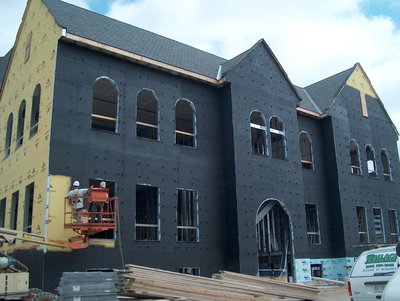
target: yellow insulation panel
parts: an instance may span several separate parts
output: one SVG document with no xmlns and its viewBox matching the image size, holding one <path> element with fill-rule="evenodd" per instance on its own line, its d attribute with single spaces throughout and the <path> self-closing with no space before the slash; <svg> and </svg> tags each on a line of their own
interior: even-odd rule
<svg viewBox="0 0 400 301">
<path fill-rule="evenodd" d="M 34 182 L 34 191 L 32 232 L 38 234 L 44 234 L 44 226 L 46 222 L 46 209 L 50 136 L 51 119 L 55 72 L 57 43 L 61 35 L 61 29 L 56 23 L 54 19 L 41 1 L 31 0 L 27 5 L 14 47 L 4 85 L 0 95 L 1 134 L 0 142 L 4 150 L 8 116 L 13 113 L 13 122 L 10 154 L 6 157 L 4 152 L 0 153 L 1 158 L 0 165 L 0 200 L 6 200 L 5 228 L 10 226 L 11 204 L 12 194 L 18 192 L 19 198 L 17 220 L 17 230 L 23 230 L 26 207 L 25 202 L 25 188 Z M 34 135 L 30 135 L 31 121 L 32 99 L 35 88 L 40 83 L 41 91 L 38 130 Z M 23 131 L 23 144 L 17 147 L 17 129 L 20 104 L 24 99 L 26 103 L 26 110 Z M 53 208 L 49 207 L 50 215 L 49 225 L 54 224 L 60 225 L 54 219 L 64 220 L 61 211 L 60 218 Z M 27 248 L 32 247 L 31 243 L 18 242 L 9 246 L 5 245 L 2 249 Z M 58 232 L 49 228 L 49 235 Z M 50 201 L 51 205 L 55 205 L 55 201 Z"/>
<path fill-rule="evenodd" d="M 366 74 L 360 65 L 361 64 L 357 64 L 355 69 L 351 75 L 348 79 L 346 83 L 347 85 L 356 89 L 365 94 L 377 99 L 379 98 L 371 84 L 371 83 Z"/>
</svg>

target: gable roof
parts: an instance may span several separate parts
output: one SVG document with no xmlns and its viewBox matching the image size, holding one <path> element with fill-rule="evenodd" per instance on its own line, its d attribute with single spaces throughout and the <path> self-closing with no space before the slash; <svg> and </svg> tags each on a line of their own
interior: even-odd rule
<svg viewBox="0 0 400 301">
<path fill-rule="evenodd" d="M 179 42 L 145 30 L 90 11 L 59 0 L 41 0 L 47 7 L 59 26 L 67 30 L 67 32 L 88 39 L 95 41 L 146 57 L 202 75 L 213 78 L 217 78 L 218 66 L 227 61 L 225 59 Z"/>
<path fill-rule="evenodd" d="M 286 72 L 264 39 L 261 39 L 250 48 L 237 56 L 221 65 L 219 72 L 220 76 L 223 77 L 251 53 L 254 49 L 260 45 L 264 46 L 273 59 L 273 60 L 277 65 L 277 66 L 280 70 L 295 94 L 298 98 L 299 101 L 301 101 L 301 98 L 297 90 L 294 85 L 293 85 Z"/>
<path fill-rule="evenodd" d="M 12 52 L 13 48 L 12 47 L 4 57 L 0 57 L 0 91 L 3 84 L 3 82 L 7 68 Z"/>
<path fill-rule="evenodd" d="M 356 63 L 353 67 L 338 73 L 327 78 L 310 85 L 304 88 L 311 98 L 323 112 L 326 112 L 331 106 L 343 87 L 350 76 L 353 72 L 357 65 Z"/>
<path fill-rule="evenodd" d="M 352 67 L 308 86 L 304 88 L 296 87 L 303 101 L 300 103 L 300 107 L 313 111 L 320 109 L 319 114 L 326 114 L 345 85 L 350 85 L 357 89 L 359 89 L 348 82 L 357 70 L 360 70 L 368 83 L 372 97 L 376 98 L 379 103 L 397 135 L 400 134 L 399 133 L 394 123 L 386 110 L 384 105 L 380 98 L 375 91 L 367 75 L 359 63 L 357 63 Z"/>
</svg>

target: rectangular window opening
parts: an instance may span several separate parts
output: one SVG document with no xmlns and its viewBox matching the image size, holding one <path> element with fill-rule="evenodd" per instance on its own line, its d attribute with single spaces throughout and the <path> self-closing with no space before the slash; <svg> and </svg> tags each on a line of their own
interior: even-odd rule
<svg viewBox="0 0 400 301">
<path fill-rule="evenodd" d="M 0 227 L 4 228 L 5 226 L 6 203 L 6 198 L 5 198 L 1 200 L 0 201 Z"/>
<path fill-rule="evenodd" d="M 178 189 L 177 220 L 177 241 L 182 242 L 195 242 L 199 241 L 199 236 L 198 213 L 198 200 L 197 191 L 190 190 L 186 190 Z"/>
<path fill-rule="evenodd" d="M 317 206 L 312 204 L 306 204 L 306 215 L 307 231 L 307 235 L 308 243 L 312 245 L 318 245 L 321 243 L 320 234 L 319 220 Z"/>
<path fill-rule="evenodd" d="M 142 185 L 138 184 L 136 187 L 136 210 L 135 221 L 136 235 L 135 240 L 149 240 L 156 241 L 160 240 L 160 233 L 159 229 L 160 223 L 160 215 L 159 192 L 159 188 L 154 186 L 146 185 Z"/>
<path fill-rule="evenodd" d="M 374 224 L 375 238 L 375 242 L 378 243 L 385 243 L 385 239 L 383 222 L 382 217 L 382 212 L 380 208 L 373 208 Z"/>
<path fill-rule="evenodd" d="M 358 229 L 359 243 L 362 244 L 367 244 L 369 241 L 367 224 L 367 220 L 366 211 L 365 207 L 359 206 L 357 206 L 356 209 L 357 215 Z"/>
<path fill-rule="evenodd" d="M 32 233 L 32 223 L 33 211 L 34 191 L 34 183 L 29 184 L 31 185 L 26 186 L 25 192 L 24 217 L 24 222 L 23 231 L 25 232 Z"/>
<path fill-rule="evenodd" d="M 266 146 L 265 133 L 265 129 L 256 128 L 252 123 L 251 125 L 251 130 L 252 146 L 252 150 L 253 154 L 264 155 L 266 154 Z"/>
<path fill-rule="evenodd" d="M 24 63 L 27 63 L 30 57 L 31 52 L 32 36 L 32 30 L 28 35 L 26 40 L 25 49 Z"/>
<path fill-rule="evenodd" d="M 399 241 L 399 231 L 398 226 L 397 213 L 395 209 L 389 209 L 388 211 L 390 228 L 391 236 L 391 242 L 394 243 L 398 243 Z"/>
<path fill-rule="evenodd" d="M 362 114 L 364 117 L 368 117 L 368 109 L 367 104 L 366 97 L 365 93 L 360 91 L 360 98 L 361 102 Z"/>
<path fill-rule="evenodd" d="M 311 269 L 311 275 L 315 277 L 319 277 L 322 278 L 323 276 L 323 265 L 321 264 L 312 264 L 310 265 Z"/>
<path fill-rule="evenodd" d="M 373 160 L 368 160 L 367 162 L 368 172 L 368 176 L 374 178 L 378 177 L 377 176 L 376 168 L 375 165 L 375 161 Z"/>
<path fill-rule="evenodd" d="M 10 229 L 15 230 L 17 230 L 18 218 L 19 197 L 19 191 L 17 191 L 12 194 L 11 205 L 10 225 Z"/>
<path fill-rule="evenodd" d="M 191 275 L 198 276 L 200 276 L 200 268 L 198 267 L 180 267 L 182 268 L 178 268 L 177 272 L 178 270 L 179 273 Z"/>
<path fill-rule="evenodd" d="M 285 137 L 281 134 L 274 133 L 272 129 L 271 130 L 271 145 L 272 157 L 278 159 L 286 159 L 285 139 Z"/>
</svg>

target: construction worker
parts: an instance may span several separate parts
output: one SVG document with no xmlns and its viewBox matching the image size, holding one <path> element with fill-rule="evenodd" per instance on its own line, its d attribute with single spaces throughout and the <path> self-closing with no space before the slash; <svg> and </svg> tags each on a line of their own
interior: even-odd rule
<svg viewBox="0 0 400 301">
<path fill-rule="evenodd" d="M 102 213 L 104 209 L 103 204 L 100 200 L 90 198 L 89 208 L 88 211 L 89 211 L 90 219 L 91 222 L 101 222 Z M 101 181 L 98 188 L 92 187 L 90 188 L 92 189 L 99 190 L 103 190 L 101 191 L 107 190 L 106 194 L 105 192 L 105 197 L 108 198 L 108 190 L 106 187 L 106 183 L 105 181 Z"/>
<path fill-rule="evenodd" d="M 79 181 L 74 181 L 73 185 L 73 189 L 71 190 L 67 193 L 67 197 L 73 207 L 74 212 L 76 213 L 75 217 L 78 223 L 82 223 L 82 212 L 84 207 L 84 203 L 83 199 L 86 195 L 88 189 L 79 189 L 80 184 Z"/>
</svg>

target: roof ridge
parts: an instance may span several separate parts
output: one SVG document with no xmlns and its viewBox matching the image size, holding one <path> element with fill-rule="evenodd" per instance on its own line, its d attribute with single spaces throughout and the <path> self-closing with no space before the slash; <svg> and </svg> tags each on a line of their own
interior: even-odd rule
<svg viewBox="0 0 400 301">
<path fill-rule="evenodd" d="M 101 18 L 103 18 L 114 21 L 124 25 L 130 27 L 143 31 L 149 34 L 154 35 L 159 37 L 191 48 L 203 53 L 217 57 L 221 59 L 227 60 L 228 59 L 224 58 L 212 53 L 198 48 L 177 40 L 149 30 L 120 20 L 114 18 L 97 12 L 92 10 L 81 7 L 62 0 L 42 0 L 44 4 L 45 4 L 47 8 L 49 6 L 45 3 L 48 2 L 56 2 L 54 1 L 60 2 L 64 5 L 66 5 L 75 8 L 73 9 L 78 9 L 86 11 L 88 13 L 96 15 Z M 58 25 L 62 26 L 62 23 Z"/>
<path fill-rule="evenodd" d="M 254 45 L 237 55 L 231 59 L 228 60 L 219 66 L 228 66 L 228 67 L 221 71 L 221 73 L 222 77 L 230 71 L 236 66 L 259 44 L 263 41 L 263 39 L 259 39 Z"/>
<path fill-rule="evenodd" d="M 106 45 L 110 46 L 160 62 L 202 75 L 215 79 L 219 65 L 227 61 L 226 59 L 209 52 L 199 49 L 195 47 L 136 26 L 74 5 L 60 0 L 41 0 L 47 8 L 59 26 L 66 29 L 67 33 Z"/>
</svg>

